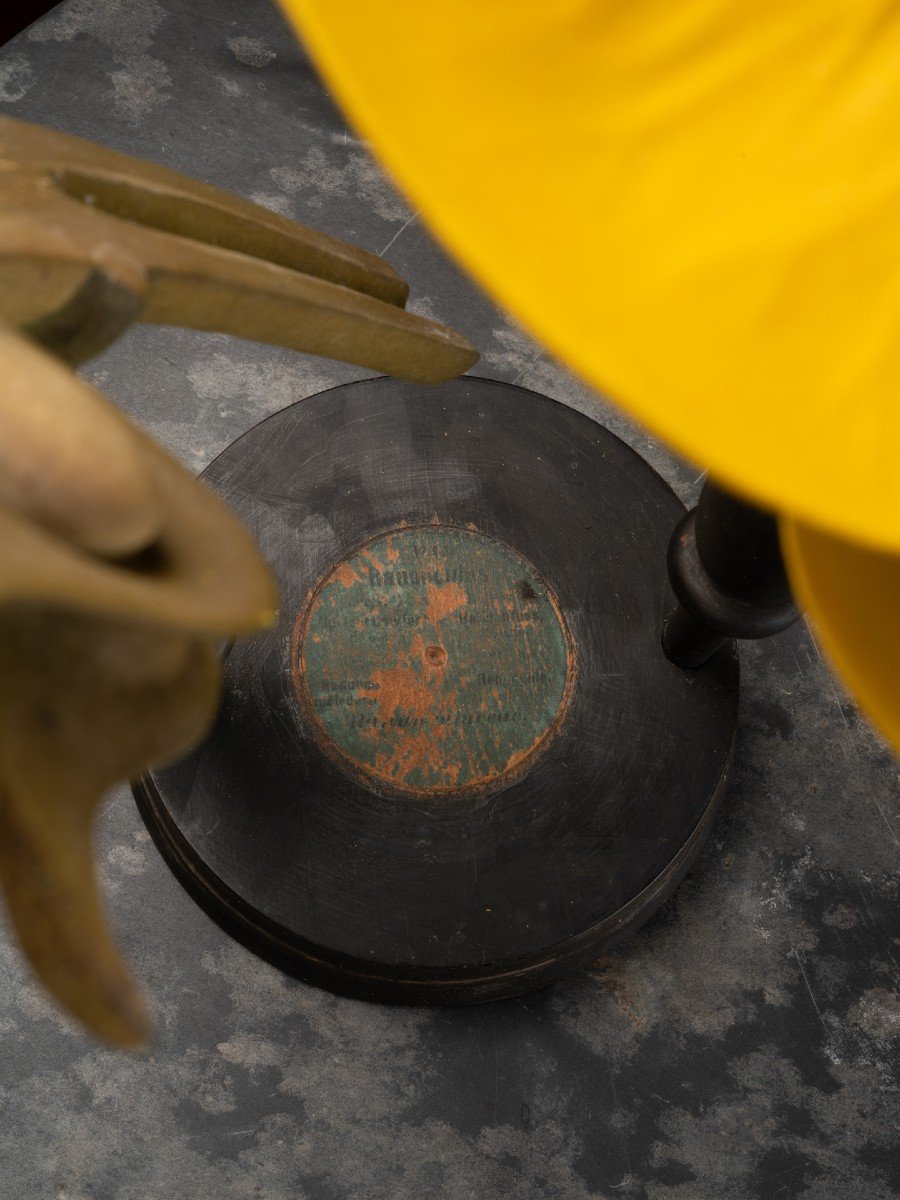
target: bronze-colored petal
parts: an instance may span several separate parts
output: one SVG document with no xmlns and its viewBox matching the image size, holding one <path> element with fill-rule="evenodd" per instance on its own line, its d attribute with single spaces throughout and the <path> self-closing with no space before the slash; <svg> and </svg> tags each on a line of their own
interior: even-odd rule
<svg viewBox="0 0 900 1200">
<path fill-rule="evenodd" d="M 342 285 L 402 307 L 408 294 L 408 286 L 390 265 L 376 255 L 291 220 L 233 194 L 155 164 L 121 154 L 95 143 L 4 116 L 0 120 L 0 164 L 47 178 L 61 192 L 90 208 L 116 216 L 132 223 L 234 251 Z"/>
<path fill-rule="evenodd" d="M 91 859 L 90 824 L 105 788 L 193 746 L 213 716 L 219 682 L 213 644 L 264 627 L 276 615 L 276 586 L 252 539 L 220 499 L 84 383 L 55 364 L 38 346 L 73 366 L 102 350 L 136 319 L 218 330 L 328 356 L 423 382 L 449 378 L 474 363 L 476 351 L 454 331 L 403 310 L 408 288 L 380 258 L 175 173 L 36 126 L 0 117 L 0 320 L 19 331 L 0 334 L 0 556 L 0 878 L 19 937 L 40 978 L 69 1011 L 99 1035 L 120 1044 L 137 1044 L 147 1033 L 146 1009 L 106 930 Z"/>
<path fill-rule="evenodd" d="M 60 609 L 10 606 L 0 616 L 0 842 L 0 879 L 20 942 L 41 981 L 70 1013 L 101 1037 L 122 1045 L 139 1045 L 151 1028 L 144 1004 L 106 929 L 91 854 L 91 820 L 106 788 L 145 769 L 150 763 L 179 754 L 199 739 L 210 723 L 218 701 L 219 667 L 210 643 L 122 622 L 72 614 Z"/>
<path fill-rule="evenodd" d="M 116 411 L 87 385 L 18 334 L 0 327 L 0 357 L 4 366 L 0 378 L 0 503 L 74 546 L 104 556 L 130 555 L 146 547 L 161 532 L 162 520 L 159 500 L 137 438 Z"/>
<path fill-rule="evenodd" d="M 477 351 L 456 331 L 403 309 L 407 285 L 381 259 L 182 176 L 49 131 L 0 117 L 0 154 L 5 144 L 6 161 L 0 160 L 0 274 L 7 296 L 0 299 L 0 315 L 14 321 L 16 312 L 27 313 L 27 331 L 69 362 L 77 363 L 115 338 L 132 319 L 223 332 L 328 357 L 419 382 L 434 382 L 460 375 L 478 360 Z M 49 298 L 46 308 L 39 303 L 43 289 Z"/>
</svg>

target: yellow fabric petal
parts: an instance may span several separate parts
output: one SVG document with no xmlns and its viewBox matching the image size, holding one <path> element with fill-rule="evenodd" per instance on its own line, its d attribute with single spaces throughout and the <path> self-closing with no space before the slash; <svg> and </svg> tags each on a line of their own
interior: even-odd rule
<svg viewBox="0 0 900 1200">
<path fill-rule="evenodd" d="M 441 6 L 410 0 L 282 0 L 353 118 L 439 234 L 475 275 L 552 350 L 670 442 L 739 492 L 846 537 L 900 552 L 900 7 L 884 0 L 567 0 L 462 0 Z"/>
<path fill-rule="evenodd" d="M 900 559 L 837 538 L 787 517 L 780 522 L 781 541 L 793 589 L 800 604 L 812 617 L 820 643 L 869 716 L 896 746 L 900 747 L 900 638 L 897 634 L 897 616 L 900 609 Z"/>
</svg>

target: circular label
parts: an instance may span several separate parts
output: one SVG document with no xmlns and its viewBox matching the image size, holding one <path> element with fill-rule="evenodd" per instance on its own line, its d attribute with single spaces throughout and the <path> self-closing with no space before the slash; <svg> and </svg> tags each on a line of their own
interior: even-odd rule
<svg viewBox="0 0 900 1200">
<path fill-rule="evenodd" d="M 420 794 L 488 787 L 521 772 L 547 742 L 563 718 L 573 681 L 573 652 L 564 619 L 548 584 L 524 558 L 507 546 L 474 530 L 435 525 L 402 529 L 370 541 L 333 568 L 312 593 L 298 615 L 293 640 L 292 673 L 299 700 L 325 747 L 356 773 L 366 774 L 397 790 Z"/>
</svg>

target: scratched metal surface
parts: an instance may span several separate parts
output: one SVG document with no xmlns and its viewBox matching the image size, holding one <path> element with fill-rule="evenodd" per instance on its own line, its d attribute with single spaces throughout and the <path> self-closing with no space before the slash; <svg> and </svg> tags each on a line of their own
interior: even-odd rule
<svg viewBox="0 0 900 1200">
<path fill-rule="evenodd" d="M 56 1014 L 32 985 L 5 935 L 0 946 L 0 1200 L 296 1200 L 412 1200 L 419 1197 L 693 1200 L 880 1200 L 900 1194 L 900 999 L 898 995 L 898 797 L 896 763 L 836 687 L 803 627 L 744 651 L 743 709 L 734 771 L 719 824 L 699 865 L 664 910 L 614 959 L 544 994 L 473 1011 L 390 1010 L 339 999 L 286 979 L 233 944 L 186 898 L 149 843 L 126 789 L 114 793 L 98 831 L 100 863 L 113 921 L 160 1017 L 156 1042 L 145 1057 L 120 1057 L 93 1046 Z M 3 110 L 186 170 L 386 255 L 412 283 L 413 307 L 457 325 L 483 350 L 478 372 L 546 392 L 604 421 L 639 450 L 689 500 L 698 476 L 565 373 L 460 275 L 347 129 L 274 9 L 259 0 L 69 0 L 0 51 L 0 100 Z M 220 337 L 139 328 L 84 373 L 198 470 L 248 425 L 288 403 L 362 372 Z"/>
</svg>

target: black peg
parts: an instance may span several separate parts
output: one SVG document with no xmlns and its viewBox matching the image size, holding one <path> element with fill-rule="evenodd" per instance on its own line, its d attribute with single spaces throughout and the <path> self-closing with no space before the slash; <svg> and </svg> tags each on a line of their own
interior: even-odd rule
<svg viewBox="0 0 900 1200">
<path fill-rule="evenodd" d="M 763 638 L 789 627 L 799 615 L 793 602 L 781 553 L 775 516 L 739 499 L 707 478 L 696 507 L 677 525 L 668 550 L 668 573 L 679 604 L 665 623 L 662 638 L 663 649 L 672 662 L 684 668 L 698 668 L 732 638 Z"/>
</svg>

